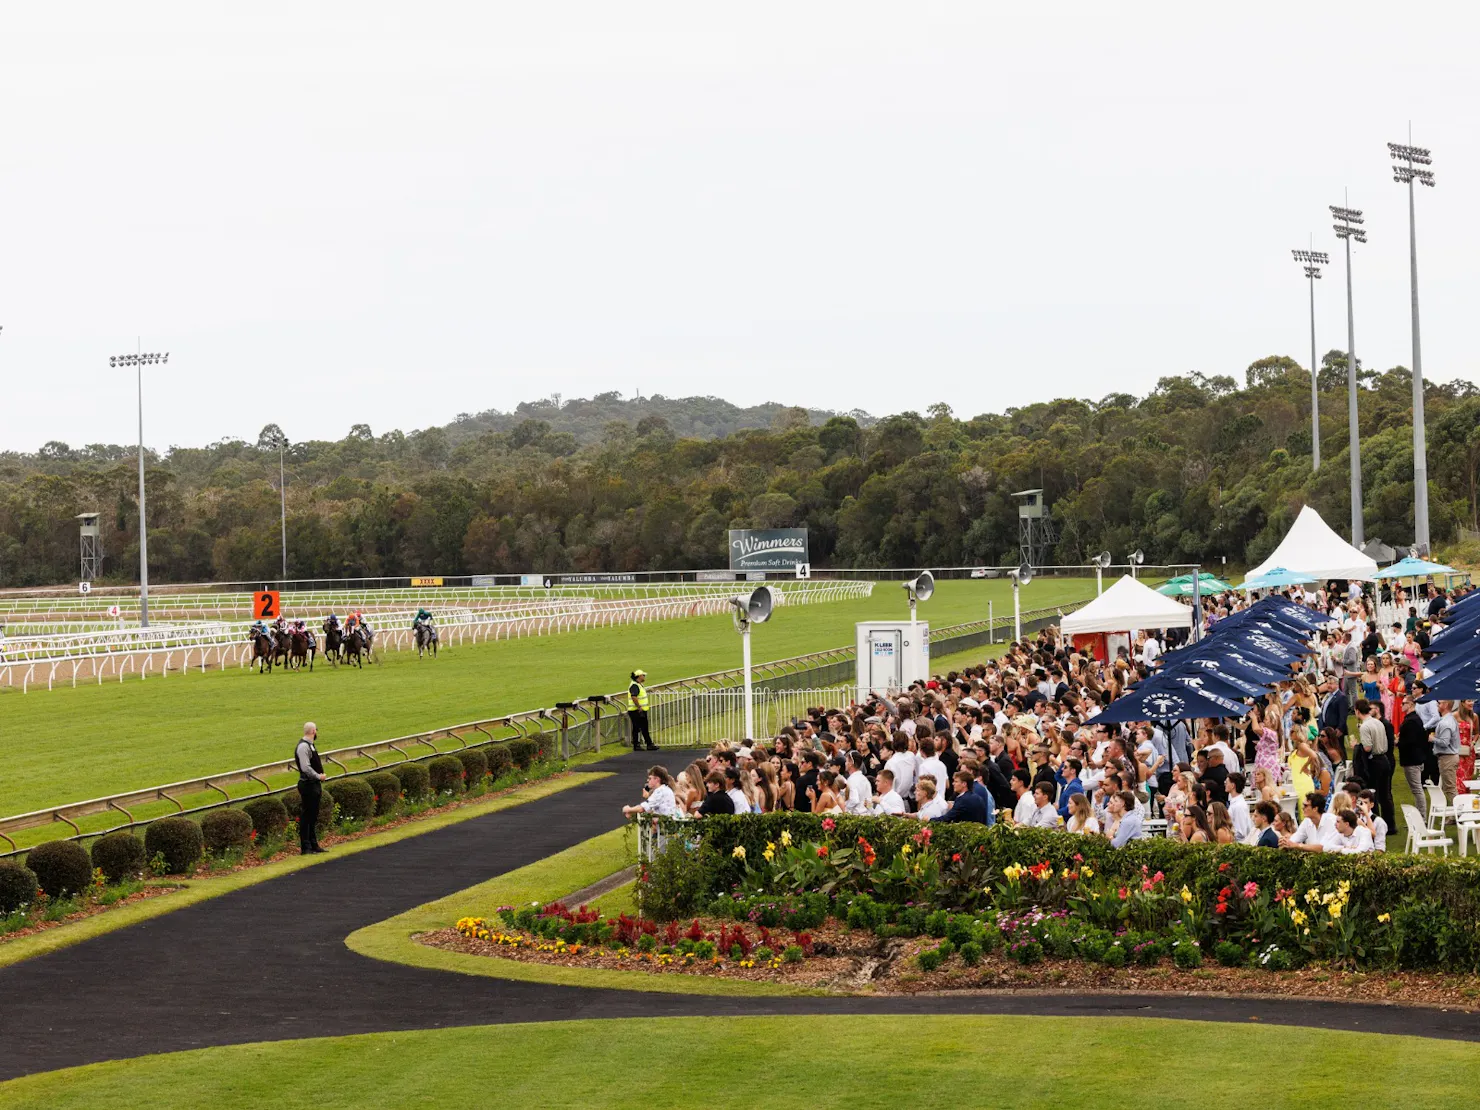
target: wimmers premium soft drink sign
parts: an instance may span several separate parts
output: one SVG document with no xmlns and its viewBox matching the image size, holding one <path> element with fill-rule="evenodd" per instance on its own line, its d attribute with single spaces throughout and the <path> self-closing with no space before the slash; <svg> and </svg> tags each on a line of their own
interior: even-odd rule
<svg viewBox="0 0 1480 1110">
<path fill-rule="evenodd" d="M 729 531 L 730 569 L 738 571 L 792 570 L 799 564 L 809 563 L 807 528 L 794 529 L 754 529 Z"/>
</svg>

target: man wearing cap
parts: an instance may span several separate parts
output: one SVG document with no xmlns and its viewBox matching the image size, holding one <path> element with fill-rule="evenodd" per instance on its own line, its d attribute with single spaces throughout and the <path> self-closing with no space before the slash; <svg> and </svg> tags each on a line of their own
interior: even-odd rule
<svg viewBox="0 0 1480 1110">
<path fill-rule="evenodd" d="M 639 668 L 631 672 L 631 683 L 628 690 L 629 704 L 628 714 L 631 724 L 633 751 L 643 750 L 643 740 L 647 750 L 657 751 L 657 747 L 651 737 L 648 712 L 649 700 L 645 685 L 647 672 Z"/>
</svg>

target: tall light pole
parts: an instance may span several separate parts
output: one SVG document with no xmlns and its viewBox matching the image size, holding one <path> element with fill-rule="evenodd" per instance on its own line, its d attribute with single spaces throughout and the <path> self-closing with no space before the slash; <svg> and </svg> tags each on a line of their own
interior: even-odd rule
<svg viewBox="0 0 1480 1110">
<path fill-rule="evenodd" d="M 1314 306 L 1314 281 L 1322 277 L 1320 267 L 1329 263 L 1329 255 L 1311 250 L 1292 250 L 1293 259 L 1303 264 L 1310 289 L 1310 318 L 1312 397 L 1312 436 L 1313 470 L 1319 471 L 1321 463 L 1319 397 L 1317 351 Z"/>
<path fill-rule="evenodd" d="M 1364 534 L 1357 383 L 1357 359 L 1354 347 L 1354 329 L 1351 260 L 1351 241 L 1366 242 L 1362 211 L 1342 206 L 1329 206 L 1335 220 L 1334 229 L 1336 236 L 1345 242 L 1346 262 L 1346 283 L 1348 318 L 1348 347 L 1347 351 L 1351 509 L 1351 544 L 1359 549 L 1364 541 Z"/>
<path fill-rule="evenodd" d="M 1388 143 L 1390 154 L 1395 161 L 1394 180 L 1408 186 L 1412 331 L 1413 447 L 1415 534 L 1415 546 L 1420 555 L 1427 556 L 1430 550 L 1423 378 L 1421 364 L 1418 283 L 1416 255 L 1416 226 L 1413 183 L 1415 179 L 1430 187 L 1435 185 L 1434 173 L 1421 167 L 1432 164 L 1430 149 L 1407 145 Z"/>
<path fill-rule="evenodd" d="M 148 628 L 148 571 L 145 472 L 142 403 L 142 366 L 167 363 L 168 353 L 140 353 L 109 357 L 110 367 L 135 366 L 137 375 L 139 444 L 138 450 L 140 573 L 140 617 L 141 627 Z"/>
<path fill-rule="evenodd" d="M 287 580 L 286 510 L 284 453 L 286 442 L 286 436 L 280 433 L 278 439 L 280 462 L 280 497 L 281 519 L 282 569 L 283 586 L 286 586 Z"/>
</svg>

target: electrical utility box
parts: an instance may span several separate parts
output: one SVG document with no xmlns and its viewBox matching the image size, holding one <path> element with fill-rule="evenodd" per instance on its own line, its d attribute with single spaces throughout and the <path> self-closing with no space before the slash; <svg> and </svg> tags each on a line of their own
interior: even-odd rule
<svg viewBox="0 0 1480 1110">
<path fill-rule="evenodd" d="M 906 688 L 914 681 L 925 682 L 930 676 L 929 624 L 923 621 L 887 621 L 861 622 L 856 625 L 857 699 L 862 702 L 871 692 L 879 694 L 894 694 Z"/>
</svg>

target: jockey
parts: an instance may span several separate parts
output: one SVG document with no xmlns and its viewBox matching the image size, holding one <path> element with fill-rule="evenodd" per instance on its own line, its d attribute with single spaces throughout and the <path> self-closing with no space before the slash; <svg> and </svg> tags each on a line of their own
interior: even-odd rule
<svg viewBox="0 0 1480 1110">
<path fill-rule="evenodd" d="M 326 628 L 331 630 L 339 627 L 339 622 L 337 616 L 331 612 L 328 617 L 326 623 Z"/>
<path fill-rule="evenodd" d="M 260 619 L 254 621 L 249 630 L 249 639 L 254 639 L 258 637 L 267 635 L 267 628 L 264 622 Z"/>
<path fill-rule="evenodd" d="M 419 608 L 413 623 L 413 629 L 419 625 L 424 623 L 429 624 L 433 623 L 433 618 L 431 613 L 425 607 Z"/>
</svg>

